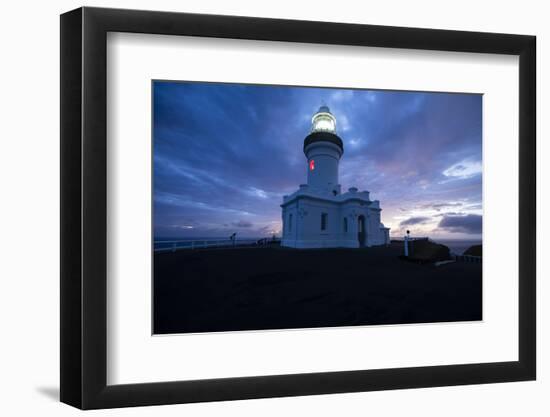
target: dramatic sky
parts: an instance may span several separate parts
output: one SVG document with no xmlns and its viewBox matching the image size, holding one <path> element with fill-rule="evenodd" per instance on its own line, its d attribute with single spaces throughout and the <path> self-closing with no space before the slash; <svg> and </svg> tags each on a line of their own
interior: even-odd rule
<svg viewBox="0 0 550 417">
<path fill-rule="evenodd" d="M 158 82 L 154 83 L 153 139 L 154 143 L 154 221 L 155 237 L 226 237 L 235 231 L 239 237 L 254 237 L 280 233 L 282 196 L 296 191 L 299 184 L 306 182 L 307 162 L 303 152 L 303 141 L 311 127 L 311 117 L 323 103 L 329 106 L 337 121 L 337 132 L 344 142 L 344 154 L 340 162 L 340 182 L 344 191 L 353 186 L 371 192 L 371 198 L 381 201 L 383 223 L 391 228 L 391 236 L 401 236 L 409 229 L 413 235 L 444 239 L 476 239 L 481 237 L 482 217 L 482 99 L 481 95 L 291 87 L 226 84 Z"/>
</svg>

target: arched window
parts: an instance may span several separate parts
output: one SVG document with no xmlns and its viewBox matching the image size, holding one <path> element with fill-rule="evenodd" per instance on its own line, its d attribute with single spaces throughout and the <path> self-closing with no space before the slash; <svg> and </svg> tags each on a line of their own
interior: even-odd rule
<svg viewBox="0 0 550 417">
<path fill-rule="evenodd" d="M 347 233 L 348 231 L 348 221 L 347 217 L 344 217 L 343 222 L 343 229 L 344 233 Z"/>
<path fill-rule="evenodd" d="M 321 213 L 321 230 L 323 230 L 323 231 L 327 229 L 327 224 L 328 214 L 326 213 Z"/>
<path fill-rule="evenodd" d="M 293 217 L 292 213 L 290 213 L 288 219 L 288 231 L 291 232 L 292 230 L 292 223 Z"/>
</svg>

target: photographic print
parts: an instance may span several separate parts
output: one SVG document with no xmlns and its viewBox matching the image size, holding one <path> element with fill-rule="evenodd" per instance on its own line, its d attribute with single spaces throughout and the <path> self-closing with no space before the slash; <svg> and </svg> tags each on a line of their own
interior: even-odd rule
<svg viewBox="0 0 550 417">
<path fill-rule="evenodd" d="M 152 87 L 153 207 L 153 334 L 165 334 L 449 322 L 482 320 L 482 94 L 380 90 L 153 80 Z"/>
</svg>

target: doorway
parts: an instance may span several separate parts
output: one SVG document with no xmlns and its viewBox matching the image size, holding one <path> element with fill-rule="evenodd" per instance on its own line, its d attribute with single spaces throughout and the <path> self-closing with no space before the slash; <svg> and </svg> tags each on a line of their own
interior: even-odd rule
<svg viewBox="0 0 550 417">
<path fill-rule="evenodd" d="M 366 234 L 365 229 L 365 217 L 361 214 L 358 218 L 358 235 L 359 247 L 365 247 Z"/>
</svg>

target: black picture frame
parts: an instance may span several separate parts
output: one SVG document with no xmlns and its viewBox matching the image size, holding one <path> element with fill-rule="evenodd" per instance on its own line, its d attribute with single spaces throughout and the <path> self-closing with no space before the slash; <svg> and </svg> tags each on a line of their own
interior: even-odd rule
<svg viewBox="0 0 550 417">
<path fill-rule="evenodd" d="M 536 119 L 536 38 L 532 36 L 273 19 L 96 8 L 84 7 L 61 15 L 61 306 L 60 310 L 61 330 L 61 401 L 82 409 L 89 409 L 321 394 L 534 380 L 536 376 Z M 107 385 L 107 303 L 106 267 L 107 221 L 107 182 L 106 41 L 108 32 L 121 32 L 312 43 L 515 55 L 519 56 L 519 308 L 519 361 L 333 372 L 117 385 Z"/>
</svg>

